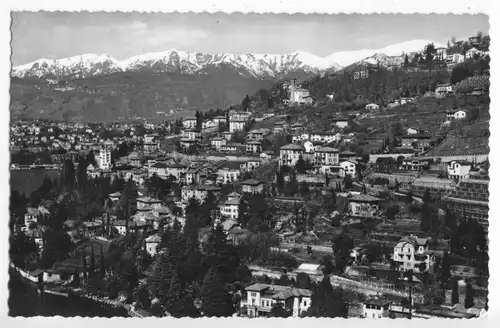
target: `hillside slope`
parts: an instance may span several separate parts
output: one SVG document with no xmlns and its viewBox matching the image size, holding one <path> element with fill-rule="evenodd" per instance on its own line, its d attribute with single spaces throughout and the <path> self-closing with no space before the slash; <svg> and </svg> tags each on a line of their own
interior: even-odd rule
<svg viewBox="0 0 500 328">
<path fill-rule="evenodd" d="M 163 117 L 161 113 L 177 108 L 185 108 L 205 110 L 240 103 L 246 94 L 252 94 L 260 88 L 269 88 L 273 82 L 242 76 L 231 70 L 217 69 L 208 74 L 187 75 L 176 73 L 157 73 L 149 72 L 125 73 L 121 72 L 103 76 L 96 76 L 87 79 L 69 80 L 54 85 L 47 81 L 34 78 L 28 79 L 11 78 L 11 101 L 10 108 L 13 120 L 21 117 L 42 118 L 83 122 L 94 121 L 110 121 L 136 117 L 151 118 Z"/>
</svg>

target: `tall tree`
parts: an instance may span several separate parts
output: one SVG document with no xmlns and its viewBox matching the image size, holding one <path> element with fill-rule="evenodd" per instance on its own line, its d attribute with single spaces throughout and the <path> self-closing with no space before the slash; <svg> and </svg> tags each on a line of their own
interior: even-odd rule
<svg viewBox="0 0 500 328">
<path fill-rule="evenodd" d="M 166 304 L 170 287 L 171 282 L 174 275 L 175 269 L 170 262 L 168 254 L 162 253 L 155 264 L 155 273 L 152 279 L 152 283 L 151 284 L 153 295 L 158 298 L 162 305 Z"/>
<path fill-rule="evenodd" d="M 237 252 L 236 248 L 227 242 L 227 236 L 220 224 L 218 224 L 211 232 L 205 246 L 207 257 L 207 264 L 217 268 L 218 273 L 225 282 L 232 283 L 235 279 L 235 273 L 240 263 L 240 259 Z"/>
<path fill-rule="evenodd" d="M 441 263 L 441 265 L 439 273 L 439 280 L 443 282 L 447 282 L 451 277 L 451 264 L 450 262 L 451 260 L 448 254 L 449 253 L 444 253 Z"/>
<path fill-rule="evenodd" d="M 63 164 L 61 175 L 61 181 L 63 185 L 69 188 L 73 187 L 75 183 L 75 168 L 72 160 L 70 159 L 66 159 Z"/>
<path fill-rule="evenodd" d="M 335 256 L 335 266 L 338 271 L 343 272 L 345 268 L 349 264 L 351 257 L 351 252 L 354 247 L 354 243 L 352 238 L 348 235 L 345 226 L 343 230 L 340 234 L 336 235 L 332 241 L 332 249 Z"/>
<path fill-rule="evenodd" d="M 170 282 L 170 286 L 169 286 L 164 305 L 168 312 L 175 316 L 178 314 L 182 314 L 182 308 L 179 303 L 181 299 L 182 295 L 181 283 L 176 270 L 173 270 L 172 275 Z"/>
<path fill-rule="evenodd" d="M 196 122 L 196 127 L 197 129 L 201 129 L 202 127 L 203 118 L 203 114 L 197 110 L 195 114 Z"/>
<path fill-rule="evenodd" d="M 251 102 L 251 101 L 248 95 L 246 95 L 242 102 L 242 106 L 244 110 L 248 110 L 250 106 Z"/>
<path fill-rule="evenodd" d="M 87 270 L 86 257 L 86 253 L 85 249 L 83 249 L 82 256 L 82 267 L 83 277 L 85 278 L 87 274 Z"/>
<path fill-rule="evenodd" d="M 451 301 L 452 305 L 458 304 L 460 302 L 459 297 L 459 293 L 458 288 L 459 288 L 458 284 L 458 280 L 454 278 L 452 286 L 452 290 Z"/>
<path fill-rule="evenodd" d="M 297 173 L 302 174 L 304 174 L 306 170 L 306 163 L 302 155 L 299 155 L 299 159 L 297 160 L 296 167 Z"/>
<path fill-rule="evenodd" d="M 204 316 L 213 317 L 230 317 L 234 312 L 234 310 L 231 297 L 227 291 L 224 283 L 218 271 L 215 267 L 211 267 L 204 279 L 201 292 L 202 308 Z"/>
<path fill-rule="evenodd" d="M 342 291 L 338 289 L 334 290 L 332 287 L 329 277 L 324 277 L 320 284 L 313 289 L 310 308 L 306 311 L 306 316 L 311 317 L 326 317 L 330 318 L 341 317 L 347 318 L 348 310 Z"/>
<path fill-rule="evenodd" d="M 466 287 L 466 293 L 464 302 L 464 306 L 466 309 L 470 308 L 474 306 L 474 291 L 472 286 L 470 282 L 467 282 Z"/>
<path fill-rule="evenodd" d="M 90 263 L 89 274 L 92 275 L 94 274 L 95 270 L 95 264 L 94 249 L 92 245 L 91 254 Z"/>
<path fill-rule="evenodd" d="M 101 243 L 100 252 L 99 260 L 100 268 L 100 277 L 102 281 L 105 277 L 105 262 L 103 254 L 103 248 Z"/>
</svg>

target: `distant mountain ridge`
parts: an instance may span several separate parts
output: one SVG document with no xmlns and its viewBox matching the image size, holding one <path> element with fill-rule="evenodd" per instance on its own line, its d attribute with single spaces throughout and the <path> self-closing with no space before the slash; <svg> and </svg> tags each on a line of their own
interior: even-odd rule
<svg viewBox="0 0 500 328">
<path fill-rule="evenodd" d="M 26 78 L 55 79 L 87 78 L 121 72 L 142 72 L 196 74 L 210 74 L 214 69 L 225 68 L 231 68 L 239 75 L 261 79 L 271 79 L 278 80 L 294 76 L 305 77 L 327 73 L 333 73 L 358 61 L 367 60 L 375 54 L 381 59 L 383 65 L 385 59 L 388 64 L 391 60 L 383 57 L 402 57 L 402 53 L 422 50 L 425 46 L 434 41 L 424 40 L 414 40 L 393 45 L 380 49 L 374 49 L 338 52 L 326 57 L 321 57 L 305 52 L 295 52 L 283 55 L 271 54 L 246 54 L 242 55 L 221 53 L 217 54 L 209 54 L 197 52 L 188 52 L 172 49 L 163 52 L 149 53 L 136 56 L 120 61 L 106 54 L 88 54 L 55 60 L 42 58 L 34 62 L 14 67 L 11 74 L 13 77 Z M 442 45 L 434 42 L 437 47 Z"/>
<path fill-rule="evenodd" d="M 106 54 L 101 55 L 89 54 L 56 60 L 40 59 L 31 63 L 14 67 L 12 71 L 12 76 L 22 78 L 86 78 L 105 75 L 120 72 L 135 72 L 148 71 L 158 73 L 207 74 L 211 68 L 224 67 L 231 67 L 240 75 L 262 79 L 267 78 L 280 79 L 297 72 L 311 75 L 320 74 L 325 71 L 335 71 L 341 68 L 338 64 L 308 53 L 298 52 L 283 55 L 263 54 L 247 54 L 243 55 L 225 54 L 214 54 L 192 53 L 172 49 L 165 52 L 151 53 L 136 56 L 120 61 Z"/>
</svg>

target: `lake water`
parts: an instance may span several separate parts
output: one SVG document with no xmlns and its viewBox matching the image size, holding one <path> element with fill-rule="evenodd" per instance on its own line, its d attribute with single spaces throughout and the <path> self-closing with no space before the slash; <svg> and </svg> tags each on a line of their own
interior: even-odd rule
<svg viewBox="0 0 500 328">
<path fill-rule="evenodd" d="M 49 170 L 37 169 L 35 170 L 10 170 L 10 180 L 11 188 L 19 192 L 24 192 L 26 196 L 29 196 L 32 192 L 36 190 L 42 185 L 44 180 L 47 175 L 52 179 L 58 178 L 60 170 Z"/>
<path fill-rule="evenodd" d="M 127 317 L 127 312 L 123 309 L 106 308 L 91 300 L 81 298 L 74 296 L 67 297 L 48 294 L 38 294 L 37 290 L 35 285 L 24 280 L 18 276 L 10 272 L 8 305 L 9 309 L 8 315 L 13 317 L 20 316 L 24 317 L 43 316 L 52 316 L 73 317 L 77 316 L 86 317 L 104 317 L 108 318 L 115 317 Z"/>
</svg>

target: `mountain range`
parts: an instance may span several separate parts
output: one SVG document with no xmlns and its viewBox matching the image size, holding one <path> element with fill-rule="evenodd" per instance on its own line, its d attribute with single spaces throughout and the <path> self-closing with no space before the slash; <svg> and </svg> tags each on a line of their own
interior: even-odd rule
<svg viewBox="0 0 500 328">
<path fill-rule="evenodd" d="M 298 52 L 283 55 L 267 54 L 246 54 L 242 55 L 228 54 L 213 54 L 193 53 L 171 49 L 165 52 L 151 53 L 136 56 L 120 61 L 106 54 L 88 54 L 55 60 L 41 59 L 31 63 L 15 67 L 12 71 L 12 76 L 22 78 L 88 78 L 94 76 L 100 76 L 120 72 L 143 72 L 166 73 L 197 74 L 209 74 L 213 69 L 228 65 L 241 75 L 261 79 L 282 79 L 291 74 L 303 73 L 307 75 L 320 74 L 327 70 L 335 71 L 341 68 L 338 64 L 308 53 Z"/>
<path fill-rule="evenodd" d="M 100 122 L 134 118 L 166 120 L 165 115 L 173 110 L 185 117 L 188 110 L 206 110 L 212 108 L 224 108 L 230 105 L 240 103 L 245 96 L 254 94 L 260 89 L 270 89 L 280 80 L 295 78 L 302 80 L 370 64 L 388 66 L 400 63 L 404 60 L 402 53 L 422 50 L 431 41 L 417 40 L 379 49 L 336 53 L 326 57 L 320 57 L 304 52 L 297 52 L 283 55 L 253 54 L 244 55 L 191 53 L 175 50 L 141 55 L 120 61 L 108 55 L 95 55 L 91 54 L 55 60 L 41 59 L 12 69 L 10 110 L 12 119 L 23 118 L 42 118 L 78 122 L 96 121 Z"/>
<path fill-rule="evenodd" d="M 383 58 L 382 54 L 389 56 L 402 58 L 402 54 L 421 50 L 432 41 L 424 40 L 414 40 L 393 45 L 380 49 L 368 49 L 338 52 L 325 57 L 321 57 L 305 52 L 296 52 L 282 55 L 270 54 L 209 54 L 188 52 L 172 49 L 162 52 L 142 54 L 120 61 L 107 54 L 88 54 L 60 59 L 39 59 L 34 62 L 14 67 L 11 76 L 21 78 L 65 79 L 80 78 L 86 78 L 105 75 L 120 72 L 144 72 L 194 74 L 207 74 L 222 66 L 230 67 L 240 75 L 260 79 L 266 79 L 277 80 L 297 76 L 298 78 L 338 71 L 344 67 L 365 59 L 375 54 L 381 54 L 377 57 Z"/>
</svg>

